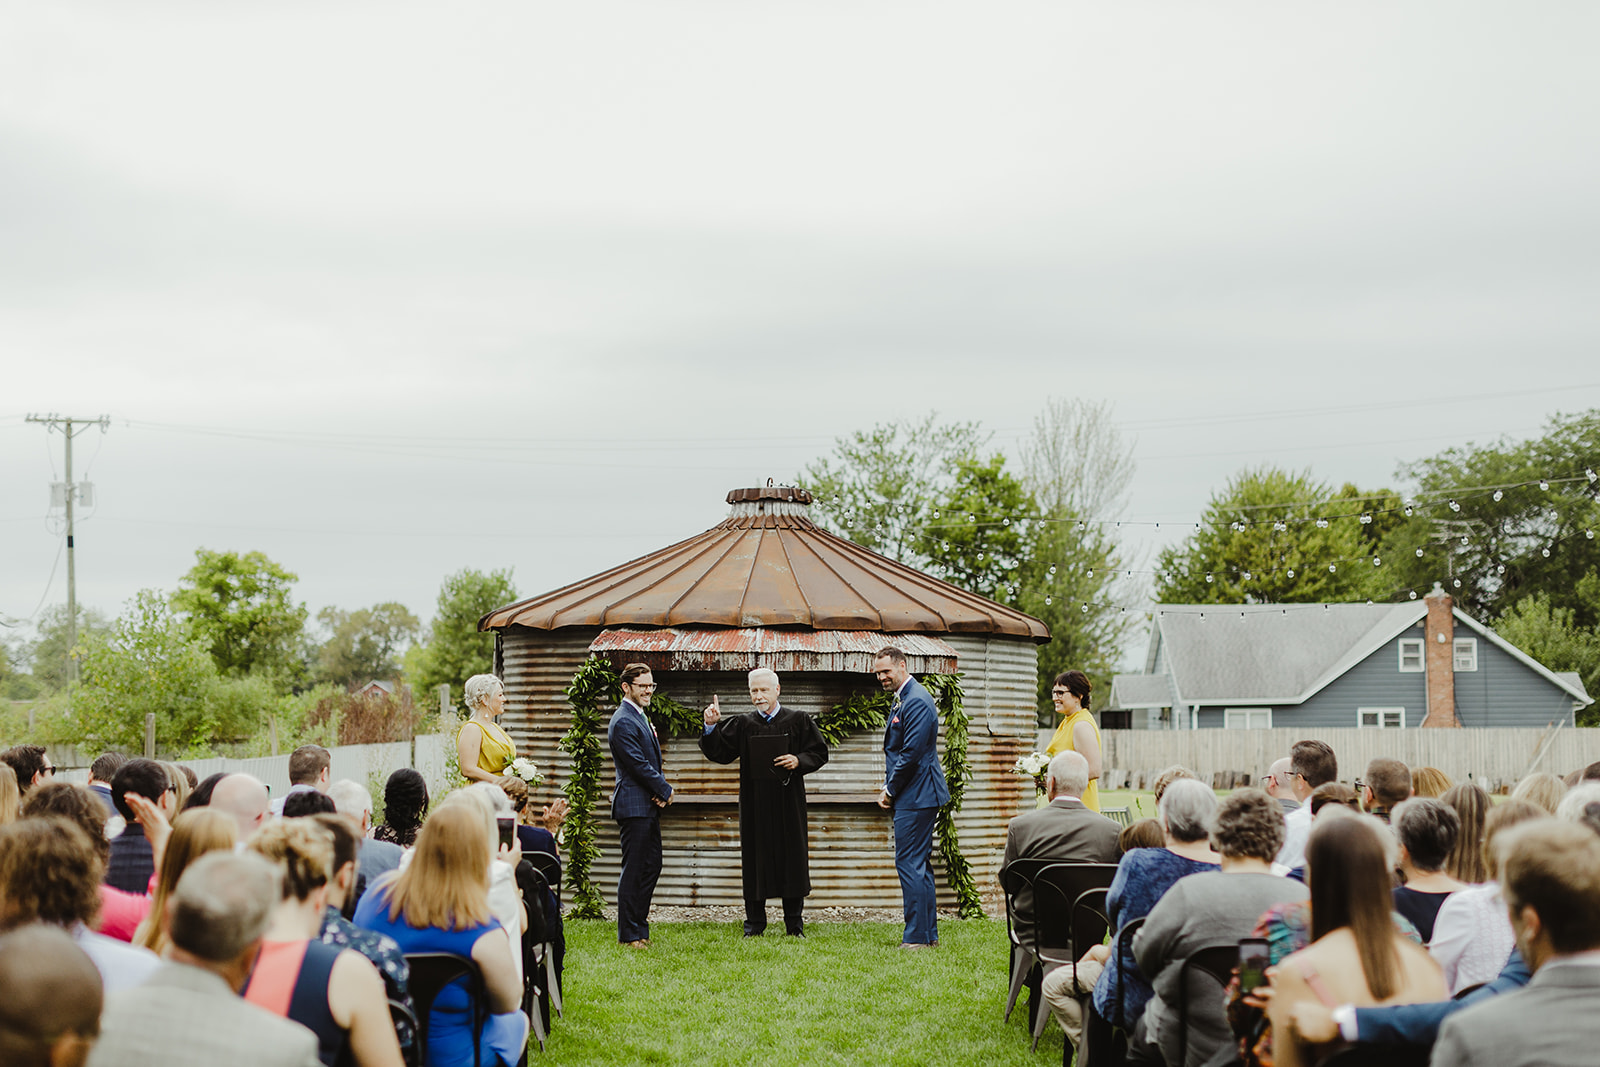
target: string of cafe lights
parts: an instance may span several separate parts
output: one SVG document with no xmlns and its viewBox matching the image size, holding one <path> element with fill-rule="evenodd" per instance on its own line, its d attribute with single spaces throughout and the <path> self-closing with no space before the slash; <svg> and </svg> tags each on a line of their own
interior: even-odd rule
<svg viewBox="0 0 1600 1067">
<path fill-rule="evenodd" d="M 1319 529 L 1328 529 L 1334 521 L 1352 519 L 1369 526 L 1380 515 L 1402 514 L 1409 519 L 1420 511 L 1448 510 L 1452 514 L 1462 511 L 1462 502 L 1489 496 L 1495 503 L 1503 500 L 1507 492 L 1537 486 L 1540 492 L 1548 492 L 1552 486 L 1582 483 L 1593 486 L 1600 478 L 1594 468 L 1586 466 L 1582 475 L 1542 477 L 1519 482 L 1457 488 L 1419 493 L 1418 498 L 1404 497 L 1392 506 L 1357 511 L 1254 519 L 1231 519 L 1228 527 L 1235 532 L 1270 525 L 1275 532 L 1287 532 L 1291 526 L 1313 525 Z M 1092 525 L 1120 527 L 1127 526 L 1161 528 L 1162 522 L 1081 518 L 1058 519 L 1031 515 L 980 522 L 970 513 L 966 522 L 949 521 L 902 527 L 902 532 L 923 532 L 941 529 L 1006 528 L 1015 522 L 1070 523 L 1080 532 Z M 1374 553 L 1360 556 L 1296 563 L 1258 572 L 1240 567 L 1229 568 L 1224 574 L 1245 583 L 1254 581 L 1259 572 L 1265 578 L 1296 580 L 1313 572 L 1337 573 L 1342 566 L 1382 566 L 1382 558 Z M 1338 498 L 1340 500 L 1240 506 L 1231 511 L 1274 510 L 1367 500 L 1394 500 L 1393 494 L 1379 497 Z M 1137 575 L 1170 579 L 1176 575 L 1172 570 L 1113 567 L 1105 570 L 1130 580 Z M 1472 547 L 1473 537 L 1465 533 L 1431 545 L 1440 550 L 1458 541 L 1461 548 Z M 1158 614 L 1196 614 L 1203 622 L 1208 612 L 1198 609 L 1159 609 Z M 1328 603 L 1280 606 L 1279 611 L 1329 609 Z M 1539 546 L 1542 557 L 1549 558 L 1564 538 L 1557 537 Z M 1511 557 L 1501 554 L 1494 571 L 1497 577 L 1505 574 Z M 1166 523 L 1170 527 L 1204 529 L 1204 522 Z M 1020 589 L 1009 585 L 997 592 L 1014 599 Z M 1215 583 L 1218 571 L 1203 572 L 1207 584 Z M 1485 545 L 1492 554 L 1497 549 L 1497 538 L 1490 537 Z M 1414 588 L 1404 590 L 1408 600 L 1416 600 L 1419 594 Z M 1596 537 L 1592 525 L 1583 530 L 1586 540 Z M 1460 590 L 1464 583 L 1457 577 L 1451 579 L 1452 589 Z M 858 531 L 867 527 L 843 523 L 845 530 Z M 1094 578 L 1096 567 L 1084 567 L 1085 577 Z M 1090 603 L 1082 602 L 1079 610 L 1087 615 L 1092 609 Z M 1422 559 L 1427 553 L 1425 547 L 1415 547 L 1415 555 Z M 1049 574 L 1055 575 L 1060 564 L 1051 564 Z M 935 509 L 930 518 L 941 519 L 940 511 Z M 871 528 L 873 532 L 883 533 L 881 524 Z M 1046 605 L 1053 603 L 1053 596 L 1045 597 Z M 1119 613 L 1126 614 L 1127 607 L 1119 607 Z M 1240 611 L 1241 621 L 1249 613 Z M 1559 517 L 1552 508 L 1551 518 Z M 981 563 L 985 554 L 976 556 Z"/>
</svg>

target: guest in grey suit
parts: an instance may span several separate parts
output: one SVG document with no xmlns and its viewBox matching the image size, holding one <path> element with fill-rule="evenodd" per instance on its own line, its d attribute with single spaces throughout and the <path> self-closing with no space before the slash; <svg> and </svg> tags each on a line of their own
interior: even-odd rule
<svg viewBox="0 0 1600 1067">
<path fill-rule="evenodd" d="M 279 899 L 281 878 L 277 869 L 258 855 L 215 852 L 202 857 L 184 872 L 169 903 L 170 961 L 143 985 L 109 997 L 102 1017 L 100 1040 L 88 1061 L 92 1067 L 319 1067 L 316 1038 L 311 1031 L 237 997 L 252 968 L 272 912 Z"/>
<path fill-rule="evenodd" d="M 1048 766 L 1046 788 L 1051 801 L 1042 808 L 1018 815 L 1009 823 L 1001 870 L 1018 858 L 1039 858 L 1055 862 L 1116 863 L 1118 859 L 1117 841 L 1120 828 L 1114 821 L 1087 808 L 1080 798 L 1088 783 L 1088 763 L 1082 755 L 1069 750 L 1055 755 Z M 1019 923 L 1031 921 L 1033 913 L 1033 895 L 1030 887 L 1018 891 L 1014 904 L 1014 912 Z"/>
<path fill-rule="evenodd" d="M 1541 819 L 1514 829 L 1499 848 L 1502 887 L 1519 949 L 1534 973 L 1527 987 L 1491 999 L 1454 1015 L 1444 1023 L 1430 1062 L 1437 1067 L 1483 1064 L 1498 1067 L 1586 1067 L 1595 1063 L 1600 1040 L 1600 942 L 1600 838 L 1586 826 Z"/>
</svg>

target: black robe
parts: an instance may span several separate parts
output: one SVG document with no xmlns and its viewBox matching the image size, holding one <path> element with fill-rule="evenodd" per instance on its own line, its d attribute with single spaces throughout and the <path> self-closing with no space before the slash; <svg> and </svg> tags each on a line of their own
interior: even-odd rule
<svg viewBox="0 0 1600 1067">
<path fill-rule="evenodd" d="M 745 899 L 802 898 L 810 893 L 807 817 L 804 776 L 822 767 L 828 760 L 828 748 L 810 715 L 780 706 L 769 724 L 756 711 L 722 718 L 698 743 L 708 759 L 724 765 L 740 760 L 740 826 L 743 888 Z M 791 771 L 779 770 L 781 777 L 771 777 L 765 768 L 753 766 L 749 758 L 749 738 L 757 734 L 786 736 L 786 751 L 798 757 L 798 767 Z"/>
</svg>

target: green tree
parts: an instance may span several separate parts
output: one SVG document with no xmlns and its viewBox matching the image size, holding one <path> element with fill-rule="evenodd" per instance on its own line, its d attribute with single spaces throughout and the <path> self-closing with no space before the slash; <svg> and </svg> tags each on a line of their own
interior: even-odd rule
<svg viewBox="0 0 1600 1067">
<path fill-rule="evenodd" d="M 1049 694 L 1055 675 L 1071 668 L 1085 671 L 1101 694 L 1108 694 L 1117 655 L 1140 616 L 1129 608 L 1143 592 L 1119 577 L 1123 563 L 1114 520 L 1122 513 L 1135 468 L 1131 443 L 1115 428 L 1109 404 L 1054 398 L 1046 402 L 1021 450 L 1024 480 L 1041 513 L 1030 560 L 1024 571 L 1021 608 L 1048 624 L 1053 639 L 1038 651 L 1038 706 L 1042 726 L 1055 722 Z"/>
<path fill-rule="evenodd" d="M 1519 601 L 1496 622 L 1495 629 L 1499 635 L 1551 670 L 1578 672 L 1591 696 L 1600 693 L 1600 628 L 1584 626 L 1576 622 L 1574 610 L 1555 606 L 1550 595 L 1541 591 Z M 1582 581 L 1578 593 L 1593 602 L 1600 594 L 1600 573 L 1591 571 Z M 1600 726 L 1600 705 L 1592 704 L 1579 712 L 1577 726 Z"/>
<path fill-rule="evenodd" d="M 960 460 L 973 459 L 989 437 L 975 422 L 940 424 L 933 412 L 919 422 L 890 421 L 836 440 L 833 458 L 825 457 L 806 467 L 798 482 L 814 496 L 812 511 L 820 524 L 861 545 L 910 566 L 923 568 L 931 561 L 918 550 L 921 527 L 928 523 L 940 497 L 953 485 Z"/>
<path fill-rule="evenodd" d="M 38 690 L 44 693 L 65 691 L 70 677 L 69 660 L 73 651 L 69 635 L 67 610 L 64 603 L 44 609 L 36 626 L 37 639 L 18 650 L 32 663 L 31 677 Z M 77 635 L 80 649 L 90 637 L 108 633 L 112 624 L 101 611 L 78 605 Z"/>
<path fill-rule="evenodd" d="M 1412 520 L 1390 535 L 1384 551 L 1396 562 L 1398 583 L 1421 592 L 1440 581 L 1464 609 L 1478 618 L 1493 619 L 1527 597 L 1544 592 L 1553 608 L 1569 610 L 1576 625 L 1590 628 L 1600 623 L 1600 601 L 1577 593 L 1583 578 L 1600 567 L 1600 409 L 1554 417 L 1540 438 L 1450 449 L 1401 469 L 1418 487 Z"/>
<path fill-rule="evenodd" d="M 154 713 L 157 744 L 189 756 L 205 752 L 214 736 L 216 719 L 213 696 L 220 679 L 216 664 L 184 618 L 174 613 L 167 598 L 155 590 L 145 590 L 137 594 L 110 634 L 94 632 L 82 641 L 81 683 L 75 688 L 72 712 L 82 731 L 82 743 L 91 749 L 118 748 L 134 752 L 142 749 L 146 713 Z"/>
<path fill-rule="evenodd" d="M 1022 482 L 1005 470 L 1005 457 L 997 452 L 986 461 L 963 458 L 956 460 L 954 482 L 928 514 L 928 521 L 916 532 L 915 551 L 929 561 L 928 572 L 952 584 L 995 600 L 1014 601 L 1020 591 L 1021 571 L 1030 558 L 1034 545 L 1036 503 Z"/>
<path fill-rule="evenodd" d="M 440 684 L 450 685 L 452 693 L 460 694 L 466 679 L 476 674 L 489 673 L 493 666 L 493 634 L 478 632 L 478 621 L 488 612 L 516 601 L 518 596 L 510 568 L 486 573 L 471 569 L 464 569 L 445 578 L 440 589 L 426 644 L 417 647 L 407 666 L 407 676 L 421 700 L 431 701 L 433 693 Z"/>
<path fill-rule="evenodd" d="M 1181 544 L 1164 549 L 1158 558 L 1157 600 L 1169 603 L 1275 603 L 1336 602 L 1388 596 L 1391 574 L 1382 571 L 1381 560 L 1364 536 L 1361 515 L 1371 515 L 1366 498 L 1383 499 L 1386 494 L 1363 494 L 1348 486 L 1338 495 L 1308 472 L 1295 473 L 1264 466 L 1239 472 L 1209 503 L 1196 530 Z"/>
<path fill-rule="evenodd" d="M 316 652 L 315 673 L 318 681 L 352 687 L 373 680 L 389 680 L 398 677 L 400 671 L 399 656 L 420 631 L 420 621 L 400 603 L 388 602 L 350 612 L 333 607 L 324 608 L 318 614 L 318 620 L 331 634 Z"/>
<path fill-rule="evenodd" d="M 271 674 L 286 680 L 298 676 L 302 637 L 307 616 L 306 606 L 292 602 L 291 588 L 298 578 L 260 552 L 220 552 L 202 548 L 196 550 L 196 563 L 180 581 L 180 588 L 171 597 L 173 608 L 187 618 L 196 637 L 202 641 L 222 672 L 237 678 L 249 674 Z"/>
</svg>

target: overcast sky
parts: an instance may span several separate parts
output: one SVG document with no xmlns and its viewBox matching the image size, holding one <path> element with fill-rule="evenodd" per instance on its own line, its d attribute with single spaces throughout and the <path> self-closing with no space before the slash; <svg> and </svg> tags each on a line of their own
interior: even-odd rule
<svg viewBox="0 0 1600 1067">
<path fill-rule="evenodd" d="M 0 4 L 0 614 L 24 619 L 65 594 L 47 488 L 61 474 L 61 437 L 22 420 L 30 411 L 113 418 L 76 442 L 76 468 L 96 484 L 97 506 L 78 530 L 78 598 L 113 615 L 139 587 L 172 588 L 200 547 L 262 550 L 293 571 L 310 609 L 400 600 L 426 619 L 443 575 L 462 567 L 512 567 L 524 594 L 542 593 L 720 522 L 728 488 L 792 479 L 842 433 L 928 412 L 980 421 L 1011 449 L 1049 395 L 1110 401 L 1140 464 L 1125 517 L 1169 526 L 1128 529 L 1130 551 L 1148 554 L 1240 467 L 1271 462 L 1369 486 L 1394 483 L 1395 465 L 1460 443 L 1535 433 L 1552 413 L 1600 406 L 1600 64 L 1594 63 L 1600 8 L 1591 3 L 831 3 L 175 3 Z"/>
</svg>

